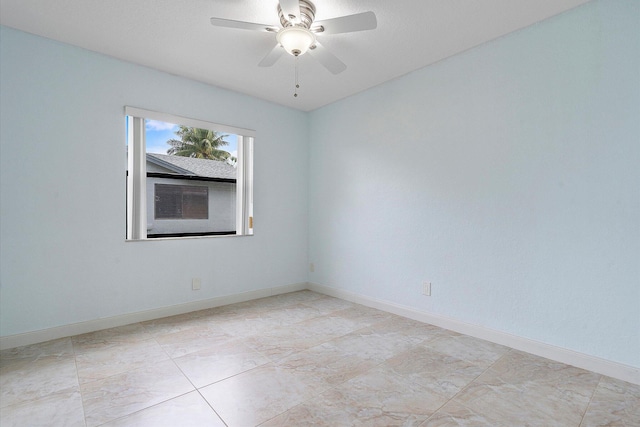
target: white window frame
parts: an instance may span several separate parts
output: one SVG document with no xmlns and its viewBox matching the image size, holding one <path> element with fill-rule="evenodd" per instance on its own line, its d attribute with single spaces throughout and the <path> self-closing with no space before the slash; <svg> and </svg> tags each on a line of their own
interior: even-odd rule
<svg viewBox="0 0 640 427">
<path fill-rule="evenodd" d="M 236 236 L 244 236 L 253 235 L 253 145 L 255 137 L 255 131 L 164 113 L 129 106 L 125 106 L 124 111 L 128 124 L 128 163 L 127 186 L 127 218 L 126 239 L 131 241 L 140 240 L 147 240 L 147 209 L 146 196 L 147 188 L 145 124 L 145 119 L 147 119 L 212 130 L 221 133 L 234 134 L 238 136 L 238 154 L 236 186 Z M 185 237 L 166 237 L 172 239 Z"/>
</svg>

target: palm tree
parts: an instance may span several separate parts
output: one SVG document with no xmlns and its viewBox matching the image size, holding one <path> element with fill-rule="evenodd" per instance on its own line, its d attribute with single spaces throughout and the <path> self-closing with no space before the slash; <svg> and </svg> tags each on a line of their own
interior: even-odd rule
<svg viewBox="0 0 640 427">
<path fill-rule="evenodd" d="M 188 157 L 213 160 L 225 160 L 230 157 L 230 153 L 218 148 L 229 143 L 223 139 L 228 135 L 223 135 L 211 130 L 180 125 L 179 129 L 176 134 L 181 140 L 173 139 L 166 141 L 172 147 L 167 150 L 167 154 Z"/>
</svg>

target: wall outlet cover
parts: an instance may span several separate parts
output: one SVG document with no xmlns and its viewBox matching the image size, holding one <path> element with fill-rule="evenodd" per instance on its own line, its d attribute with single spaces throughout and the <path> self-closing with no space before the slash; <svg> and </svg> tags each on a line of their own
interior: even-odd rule
<svg viewBox="0 0 640 427">
<path fill-rule="evenodd" d="M 424 282 L 423 283 L 423 295 L 427 296 L 431 296 L 431 283 L 426 281 Z"/>
</svg>

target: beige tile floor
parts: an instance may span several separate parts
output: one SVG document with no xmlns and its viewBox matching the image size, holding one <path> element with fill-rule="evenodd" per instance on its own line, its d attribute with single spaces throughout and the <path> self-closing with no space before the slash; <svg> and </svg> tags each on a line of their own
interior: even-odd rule
<svg viewBox="0 0 640 427">
<path fill-rule="evenodd" d="M 0 352 L 0 426 L 21 426 L 153 426 L 472 426 L 640 426 L 640 386 L 634 385 L 425 324 L 308 291 L 303 291 L 91 333 Z"/>
</svg>

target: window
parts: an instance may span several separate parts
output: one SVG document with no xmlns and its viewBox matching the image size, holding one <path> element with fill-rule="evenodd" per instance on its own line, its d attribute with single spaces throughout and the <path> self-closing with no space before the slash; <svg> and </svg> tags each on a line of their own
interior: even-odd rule
<svg viewBox="0 0 640 427">
<path fill-rule="evenodd" d="M 154 186 L 154 205 L 155 219 L 208 219 L 208 187 L 200 186 L 177 185 L 171 184 L 156 184 Z"/>
<path fill-rule="evenodd" d="M 128 240 L 140 240 L 165 237 L 178 237 L 220 235 L 253 235 L 253 131 L 225 126 L 203 121 L 129 107 L 125 107 L 127 134 L 127 225 L 126 235 Z"/>
</svg>

